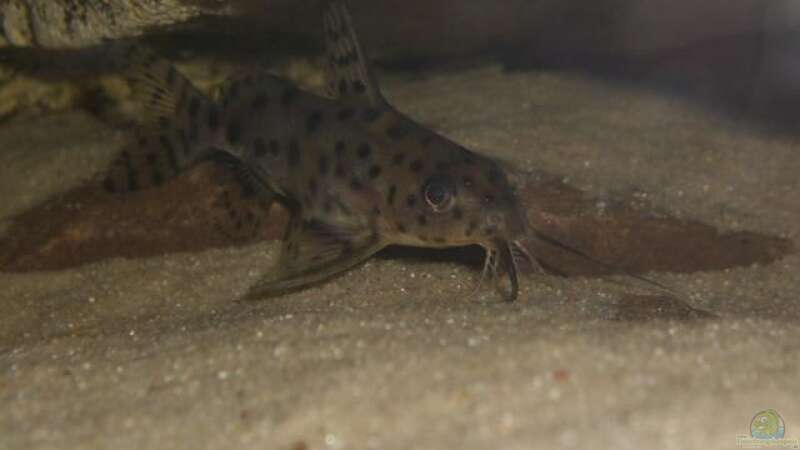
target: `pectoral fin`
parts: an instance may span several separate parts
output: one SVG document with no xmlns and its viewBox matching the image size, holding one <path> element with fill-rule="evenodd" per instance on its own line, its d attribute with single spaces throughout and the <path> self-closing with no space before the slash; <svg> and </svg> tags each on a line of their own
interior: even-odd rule
<svg viewBox="0 0 800 450">
<path fill-rule="evenodd" d="M 315 220 L 302 220 L 296 213 L 290 222 L 277 265 L 274 271 L 253 286 L 246 295 L 245 299 L 257 299 L 276 295 L 322 281 L 340 273 L 362 262 L 385 246 L 379 236 L 372 230 L 364 227 L 354 228 L 334 225 Z"/>
</svg>

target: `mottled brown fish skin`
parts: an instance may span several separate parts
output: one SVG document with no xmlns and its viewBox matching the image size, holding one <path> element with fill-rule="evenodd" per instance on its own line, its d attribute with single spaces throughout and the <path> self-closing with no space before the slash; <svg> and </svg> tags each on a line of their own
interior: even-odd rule
<svg viewBox="0 0 800 450">
<path fill-rule="evenodd" d="M 218 124 L 201 135 L 204 143 L 220 143 L 267 181 L 271 188 L 299 204 L 305 217 L 325 221 L 338 220 L 343 216 L 357 216 L 365 223 L 374 223 L 383 238 L 392 243 L 436 247 L 484 243 L 499 235 L 517 235 L 525 232 L 523 222 L 511 212 L 518 210 L 516 199 L 503 171 L 494 161 L 474 153 L 422 127 L 391 109 L 359 108 L 306 93 L 277 79 L 240 81 L 232 96 L 225 99 L 226 107 L 218 112 L 205 110 L 202 114 L 219 115 Z"/>
<path fill-rule="evenodd" d="M 403 116 L 384 100 L 368 67 L 344 5 L 334 1 L 326 11 L 324 20 L 329 58 L 330 98 L 311 94 L 282 79 L 264 74 L 244 76 L 229 82 L 219 103 L 198 92 L 173 66 L 137 49 L 129 57 L 138 62 L 131 78 L 156 120 L 112 165 L 105 186 L 111 190 L 132 190 L 160 183 L 201 159 L 221 156 L 265 199 L 277 194 L 293 212 L 277 269 L 251 291 L 251 297 L 275 294 L 321 281 L 357 264 L 389 244 L 429 247 L 480 245 L 488 251 L 484 271 L 506 269 L 511 283 L 510 300 L 517 295 L 516 261 L 525 252 L 517 242 L 527 234 L 527 226 L 513 190 L 505 174 L 495 161 L 470 151 Z"/>
</svg>

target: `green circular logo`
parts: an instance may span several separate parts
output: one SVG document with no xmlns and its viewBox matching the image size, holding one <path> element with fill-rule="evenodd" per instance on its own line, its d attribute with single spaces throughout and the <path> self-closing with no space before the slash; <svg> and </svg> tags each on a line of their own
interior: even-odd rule
<svg viewBox="0 0 800 450">
<path fill-rule="evenodd" d="M 769 409 L 758 412 L 752 419 L 750 428 L 751 432 L 751 437 L 757 439 L 784 439 L 785 427 L 782 417 L 774 409 Z"/>
</svg>

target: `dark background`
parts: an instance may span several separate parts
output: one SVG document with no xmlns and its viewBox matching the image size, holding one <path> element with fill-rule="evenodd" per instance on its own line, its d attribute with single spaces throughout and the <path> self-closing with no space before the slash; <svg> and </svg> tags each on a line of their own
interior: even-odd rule
<svg viewBox="0 0 800 450">
<path fill-rule="evenodd" d="M 587 1 L 526 0 L 442 0 L 388 1 L 350 0 L 350 9 L 371 56 L 383 67 L 409 70 L 460 67 L 495 59 L 511 70 L 566 68 L 626 82 L 647 83 L 655 87 L 672 90 L 722 108 L 731 113 L 751 117 L 768 126 L 792 132 L 800 106 L 800 2 L 793 0 L 611 0 Z M 277 54 L 287 50 L 285 43 L 291 43 L 295 50 L 313 52 L 318 41 L 320 2 L 308 2 L 239 0 L 235 19 L 198 20 L 189 29 L 214 32 L 219 49 L 271 47 Z"/>
</svg>

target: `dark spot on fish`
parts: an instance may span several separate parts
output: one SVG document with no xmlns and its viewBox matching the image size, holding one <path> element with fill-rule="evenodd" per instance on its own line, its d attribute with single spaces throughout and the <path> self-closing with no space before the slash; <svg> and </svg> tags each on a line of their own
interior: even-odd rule
<svg viewBox="0 0 800 450">
<path fill-rule="evenodd" d="M 263 92 L 258 92 L 253 99 L 251 103 L 251 108 L 255 110 L 260 110 L 264 109 L 267 105 L 269 100 L 267 94 Z"/>
<path fill-rule="evenodd" d="M 381 114 L 382 113 L 378 110 L 374 108 L 368 108 L 363 111 L 362 116 L 363 120 L 368 122 L 372 122 L 379 118 Z"/>
<path fill-rule="evenodd" d="M 380 175 L 382 170 L 380 166 L 376 165 L 374 165 L 370 168 L 369 173 L 369 175 L 371 179 L 375 179 L 376 178 Z"/>
<path fill-rule="evenodd" d="M 175 150 L 173 145 L 171 141 L 167 135 L 162 134 L 159 138 L 160 143 L 162 147 L 166 150 L 168 159 L 170 166 L 174 172 L 178 172 L 178 167 Z"/>
<path fill-rule="evenodd" d="M 387 203 L 391 206 L 394 202 L 395 198 L 397 189 L 395 185 L 391 185 L 389 188 L 387 195 Z"/>
<path fill-rule="evenodd" d="M 352 53 L 348 53 L 336 59 L 336 65 L 341 66 L 346 66 L 348 65 L 356 59 L 356 56 Z M 355 81 L 354 85 L 357 83 L 360 81 Z"/>
<path fill-rule="evenodd" d="M 357 151 L 358 156 L 362 159 L 366 159 L 370 156 L 371 152 L 371 148 L 369 144 L 364 143 L 360 145 Z"/>
<path fill-rule="evenodd" d="M 138 181 L 137 174 L 132 164 L 131 158 L 129 152 L 123 152 L 122 155 L 123 159 L 124 159 L 127 171 L 128 185 L 129 190 L 133 191 L 138 189 L 139 185 Z"/>
<path fill-rule="evenodd" d="M 422 161 L 418 159 L 411 163 L 409 167 L 412 172 L 418 173 L 422 171 L 424 167 L 424 165 Z"/>
<path fill-rule="evenodd" d="M 401 233 L 405 233 L 408 231 L 406 226 L 401 223 L 397 223 L 396 225 L 399 232 L 400 231 Z"/>
<path fill-rule="evenodd" d="M 184 155 L 189 155 L 192 151 L 192 147 L 189 139 L 188 134 L 185 129 L 180 130 L 181 143 Z"/>
<path fill-rule="evenodd" d="M 494 234 L 496 230 L 494 227 L 487 227 L 483 229 L 483 234 L 487 236 Z"/>
<path fill-rule="evenodd" d="M 175 68 L 171 65 L 168 70 L 166 80 L 166 84 L 171 87 L 175 82 L 177 78 L 177 74 Z"/>
<path fill-rule="evenodd" d="M 113 180 L 109 177 L 105 177 L 103 184 L 105 190 L 112 193 L 116 191 L 115 185 Z"/>
<path fill-rule="evenodd" d="M 500 182 L 501 178 L 502 177 L 500 172 L 496 169 L 490 169 L 487 174 L 487 179 L 491 185 L 497 186 Z"/>
<path fill-rule="evenodd" d="M 373 206 L 372 211 L 371 209 L 371 214 L 375 216 L 377 216 L 381 214 L 381 211 L 379 207 L 377 206 Z"/>
<path fill-rule="evenodd" d="M 398 153 L 393 156 L 392 160 L 392 164 L 395 165 L 401 165 L 403 162 L 405 158 L 405 154 L 401 153 Z"/>
<path fill-rule="evenodd" d="M 446 241 L 446 239 L 442 237 L 438 236 L 433 238 L 433 241 L 437 243 L 445 243 Z"/>
<path fill-rule="evenodd" d="M 297 96 L 298 92 L 298 88 L 291 86 L 285 89 L 281 95 L 280 102 L 283 107 L 287 107 L 291 105 Z"/>
<path fill-rule="evenodd" d="M 458 207 L 454 207 L 453 212 L 453 218 L 457 220 L 458 220 L 462 219 L 463 215 L 463 214 L 462 210 Z"/>
<path fill-rule="evenodd" d="M 357 177 L 353 177 L 350 182 L 350 187 L 354 190 L 360 190 L 363 188 L 363 184 L 361 182 Z"/>
<path fill-rule="evenodd" d="M 163 175 L 156 169 L 155 168 L 152 172 L 152 176 L 153 184 L 157 186 L 160 186 L 164 182 Z"/>
<path fill-rule="evenodd" d="M 427 224 L 427 219 L 425 215 L 420 214 L 417 218 L 417 223 L 421 226 L 426 226 Z"/>
<path fill-rule="evenodd" d="M 188 139 L 193 143 L 198 141 L 199 137 L 199 127 L 196 121 L 191 121 L 189 126 Z"/>
<path fill-rule="evenodd" d="M 280 152 L 280 145 L 278 141 L 272 138 L 269 142 L 269 150 L 270 154 L 274 157 L 278 156 Z"/>
<path fill-rule="evenodd" d="M 151 106 L 152 105 L 157 105 L 166 93 L 163 89 L 159 88 L 155 89 L 152 93 L 149 101 Z"/>
<path fill-rule="evenodd" d="M 318 130 L 323 118 L 322 112 L 318 110 L 313 110 L 308 116 L 306 122 L 306 127 L 308 135 L 314 134 Z"/>
<path fill-rule="evenodd" d="M 339 40 L 340 36 L 338 32 L 334 29 L 332 28 L 328 30 L 328 37 L 330 41 L 335 43 L 335 42 Z"/>
<path fill-rule="evenodd" d="M 366 91 L 366 86 L 364 82 L 360 80 L 357 80 L 353 82 L 353 87 L 356 92 L 362 94 Z"/>
<path fill-rule="evenodd" d="M 352 118 L 355 113 L 354 109 L 350 108 L 345 108 L 340 110 L 337 114 L 337 116 L 338 120 L 343 121 L 347 120 L 351 118 Z"/>
<path fill-rule="evenodd" d="M 218 129 L 219 125 L 219 111 L 217 107 L 212 105 L 208 111 L 207 122 L 208 128 L 214 131 Z"/>
<path fill-rule="evenodd" d="M 232 82 L 231 86 L 228 91 L 228 98 L 232 101 L 236 101 L 238 98 L 240 94 L 241 90 L 241 80 L 237 80 L 233 82 Z"/>
<path fill-rule="evenodd" d="M 478 226 L 477 222 L 473 220 L 474 221 L 470 221 L 464 234 L 468 237 L 472 235 L 477 227 Z"/>
<path fill-rule="evenodd" d="M 158 118 L 159 127 L 163 130 L 167 130 L 171 128 L 173 124 L 173 120 L 171 118 L 164 116 L 162 116 Z"/>
<path fill-rule="evenodd" d="M 155 166 L 158 162 L 158 155 L 154 152 L 148 152 L 145 158 L 148 164 Z"/>
<path fill-rule="evenodd" d="M 254 153 L 256 157 L 261 157 L 266 156 L 267 150 L 266 144 L 263 138 L 257 137 L 253 143 Z"/>
<path fill-rule="evenodd" d="M 134 170 L 129 170 L 128 173 L 128 189 L 132 191 L 139 189 L 139 183 L 136 177 L 136 172 L 132 171 Z"/>
<path fill-rule="evenodd" d="M 329 164 L 328 157 L 324 155 L 319 157 L 319 171 L 321 175 L 326 175 L 329 169 Z"/>
<path fill-rule="evenodd" d="M 352 216 L 353 212 L 344 204 L 340 202 L 337 202 L 337 205 L 341 213 L 347 216 Z"/>
<path fill-rule="evenodd" d="M 345 142 L 340 140 L 335 143 L 335 153 L 337 157 L 337 158 L 341 158 L 344 156 L 345 150 Z"/>
<path fill-rule="evenodd" d="M 352 242 L 348 241 L 344 241 L 342 244 L 342 249 L 341 251 L 343 255 L 348 255 L 352 254 L 354 250 Z"/>
<path fill-rule="evenodd" d="M 338 84 L 338 90 L 340 95 L 343 95 L 347 93 L 347 85 L 346 80 L 342 79 L 341 79 Z"/>
<path fill-rule="evenodd" d="M 389 138 L 395 140 L 399 140 L 405 138 L 409 133 L 409 128 L 401 124 L 400 124 L 389 127 L 386 131 L 386 133 Z"/>
<path fill-rule="evenodd" d="M 191 120 L 195 120 L 196 119 L 200 109 L 201 103 L 200 99 L 196 96 L 194 96 L 189 100 L 188 113 Z"/>
<path fill-rule="evenodd" d="M 188 88 L 186 82 L 178 86 L 174 104 L 177 111 L 178 110 L 182 110 L 184 106 L 186 100 L 185 98 L 188 93 Z"/>
<path fill-rule="evenodd" d="M 300 152 L 299 145 L 297 141 L 293 139 L 290 142 L 289 146 L 288 161 L 289 165 L 293 167 L 298 165 L 300 161 Z"/>
<path fill-rule="evenodd" d="M 413 207 L 416 203 L 416 196 L 413 194 L 409 194 L 406 201 L 408 207 Z"/>
<path fill-rule="evenodd" d="M 237 119 L 233 119 L 227 124 L 226 131 L 226 137 L 228 141 L 232 144 L 237 144 L 241 137 L 242 128 L 240 123 Z"/>
</svg>

